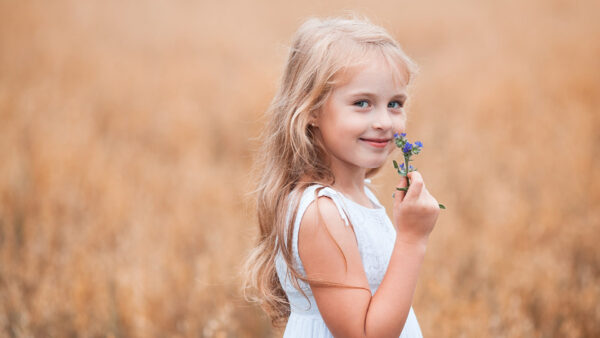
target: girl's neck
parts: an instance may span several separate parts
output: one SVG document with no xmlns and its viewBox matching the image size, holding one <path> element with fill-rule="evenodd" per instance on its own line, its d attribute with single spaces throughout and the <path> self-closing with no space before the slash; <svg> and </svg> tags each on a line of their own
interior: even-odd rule
<svg viewBox="0 0 600 338">
<path fill-rule="evenodd" d="M 367 169 L 354 167 L 350 168 L 342 165 L 339 163 L 329 163 L 331 169 L 335 178 L 335 181 L 332 187 L 346 196 L 359 203 L 366 201 L 365 205 L 370 205 L 368 198 L 365 193 L 364 182 L 366 175 Z M 300 180 L 300 182 L 316 182 L 307 175 L 304 175 Z"/>
<path fill-rule="evenodd" d="M 341 193 L 355 202 L 364 206 L 368 208 L 374 208 L 373 204 L 368 197 L 365 192 L 364 184 L 365 174 L 352 176 L 336 175 L 334 170 L 335 181 L 332 187 L 337 191 Z M 299 181 L 304 182 L 315 182 L 307 176 L 303 176 L 303 178 Z M 366 170 L 363 172 L 366 173 Z"/>
<path fill-rule="evenodd" d="M 362 201 L 365 195 L 364 190 L 364 180 L 366 176 L 366 169 L 354 167 L 350 168 L 345 166 L 332 164 L 331 166 L 335 179 L 334 188 L 347 196 L 352 196 Z"/>
<path fill-rule="evenodd" d="M 364 176 L 357 178 L 351 178 L 336 176 L 336 180 L 333 186 L 334 189 L 348 196 L 360 196 L 364 195 Z"/>
</svg>

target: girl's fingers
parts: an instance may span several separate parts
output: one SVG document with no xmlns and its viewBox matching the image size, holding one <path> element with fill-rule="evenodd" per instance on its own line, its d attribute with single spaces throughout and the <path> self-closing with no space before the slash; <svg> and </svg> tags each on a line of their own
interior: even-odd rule
<svg viewBox="0 0 600 338">
<path fill-rule="evenodd" d="M 394 206 L 396 207 L 397 204 L 401 203 L 405 196 L 406 192 L 401 190 L 395 189 L 394 196 Z M 402 189 L 402 188 L 406 188 L 408 185 L 407 179 L 403 176 L 396 187 Z"/>
<path fill-rule="evenodd" d="M 418 171 L 414 171 L 407 174 L 410 179 L 410 186 L 405 196 L 405 198 L 409 199 L 410 200 L 417 200 L 419 197 L 424 187 L 424 183 L 423 179 L 421 175 Z"/>
</svg>

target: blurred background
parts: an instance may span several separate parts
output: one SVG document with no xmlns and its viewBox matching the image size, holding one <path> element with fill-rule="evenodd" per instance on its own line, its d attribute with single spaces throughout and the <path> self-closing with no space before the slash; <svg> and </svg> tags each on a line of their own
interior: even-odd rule
<svg viewBox="0 0 600 338">
<path fill-rule="evenodd" d="M 600 30 L 598 1 L 535 0 L 527 1 L 309 1 L 284 3 L 279 1 L 23 1 L 1 0 L 0 5 L 0 337 L 279 337 L 259 307 L 245 302 L 240 293 L 239 266 L 258 232 L 251 189 L 255 180 L 249 172 L 266 108 L 275 91 L 292 35 L 305 17 L 341 15 L 350 9 L 387 28 L 421 68 L 409 101 L 408 138 L 424 142 L 424 150 L 415 163 L 433 195 L 446 206 L 431 237 L 413 305 L 425 337 L 600 337 Z M 398 179 L 391 164 L 373 179 L 374 191 L 390 215 L 393 188 Z"/>
</svg>

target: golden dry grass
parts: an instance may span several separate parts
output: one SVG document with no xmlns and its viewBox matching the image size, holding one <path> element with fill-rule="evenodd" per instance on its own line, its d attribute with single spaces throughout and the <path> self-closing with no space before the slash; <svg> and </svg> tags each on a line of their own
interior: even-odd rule
<svg viewBox="0 0 600 338">
<path fill-rule="evenodd" d="M 239 294 L 238 268 L 257 231 L 251 200 L 244 196 L 252 187 L 248 172 L 263 112 L 272 98 L 291 35 L 304 17 L 342 14 L 342 9 L 354 9 L 389 29 L 421 67 L 409 109 L 409 137 L 421 139 L 426 146 L 416 162 L 430 189 L 447 207 L 433 232 L 413 305 L 426 337 L 600 337 L 600 180 L 600 45 L 599 2 L 591 1 L 415 2 L 380 1 L 375 4 L 334 1 L 285 4 L 273 1 L 247 3 L 102 1 L 95 3 L 74 1 L 0 1 L 0 336 L 13 337 L 164 337 L 260 337 L 278 334 L 257 307 L 246 304 Z M 390 166 L 374 179 L 379 198 L 390 212 L 392 188 L 397 179 Z"/>
</svg>

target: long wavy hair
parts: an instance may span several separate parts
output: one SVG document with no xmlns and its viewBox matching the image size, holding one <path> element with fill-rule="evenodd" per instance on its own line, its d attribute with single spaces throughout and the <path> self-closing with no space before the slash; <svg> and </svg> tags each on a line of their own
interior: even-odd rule
<svg viewBox="0 0 600 338">
<path fill-rule="evenodd" d="M 298 283 L 298 279 L 315 285 L 360 288 L 326 281 L 309 279 L 299 273 L 293 263 L 291 227 L 294 223 L 300 197 L 305 188 L 316 182 L 331 187 L 335 182 L 335 177 L 329 167 L 327 154 L 319 134 L 310 123 L 325 103 L 335 86 L 340 83 L 346 72 L 368 61 L 370 52 L 379 52 L 394 71 L 395 76 L 402 74 L 409 82 L 417 71 L 417 65 L 405 54 L 400 46 L 385 29 L 373 24 L 366 18 L 351 14 L 349 18 L 339 17 L 322 19 L 311 17 L 304 21 L 295 34 L 277 91 L 266 112 L 266 123 L 259 137 L 261 145 L 255 155 L 253 171 L 257 177 L 256 189 L 249 194 L 256 194 L 256 208 L 260 232 L 255 246 L 247 256 L 243 269 L 243 292 L 246 300 L 259 302 L 276 327 L 284 325 L 290 313 L 290 305 L 276 273 L 275 259 L 279 251 L 288 266 L 288 273 L 294 286 L 306 297 Z M 371 168 L 366 173 L 367 178 L 377 173 L 380 168 Z M 294 211 L 287 223 L 288 209 Z"/>
</svg>

